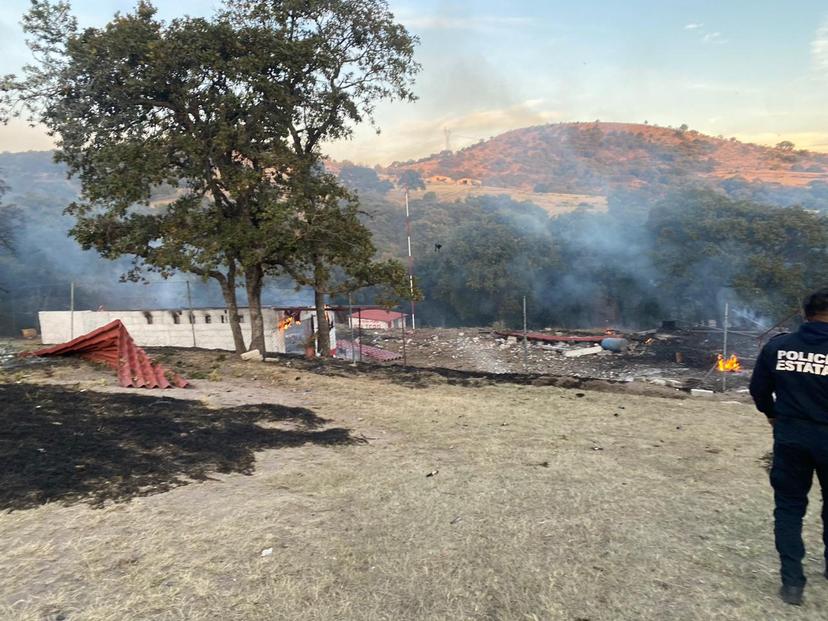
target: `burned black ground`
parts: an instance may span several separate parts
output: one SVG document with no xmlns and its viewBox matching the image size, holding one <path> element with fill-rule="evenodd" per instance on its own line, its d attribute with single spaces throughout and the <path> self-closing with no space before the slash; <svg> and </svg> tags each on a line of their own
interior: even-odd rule
<svg viewBox="0 0 828 621">
<path fill-rule="evenodd" d="M 210 473 L 251 473 L 255 467 L 255 453 L 260 450 L 296 446 L 308 443 L 323 445 L 349 444 L 357 441 L 346 428 L 323 428 L 328 421 L 308 409 L 275 405 L 257 405 L 211 410 L 198 402 L 129 394 L 105 394 L 53 386 L 0 383 L 0 510 L 28 509 L 54 500 L 65 503 L 84 502 L 100 507 L 105 501 L 125 501 L 135 496 L 149 495 L 210 477 Z M 266 427 L 259 423 L 289 425 L 291 429 Z"/>
</svg>

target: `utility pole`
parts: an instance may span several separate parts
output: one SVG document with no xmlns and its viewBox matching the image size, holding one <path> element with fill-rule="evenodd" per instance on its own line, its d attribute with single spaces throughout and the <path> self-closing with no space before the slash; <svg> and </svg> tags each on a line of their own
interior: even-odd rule
<svg viewBox="0 0 828 621">
<path fill-rule="evenodd" d="M 408 257 L 408 269 L 410 297 L 412 332 L 416 331 L 415 318 L 414 286 L 413 267 L 413 260 L 411 238 L 411 226 L 409 204 L 409 189 L 406 184 L 405 193 L 406 230 Z"/>
</svg>

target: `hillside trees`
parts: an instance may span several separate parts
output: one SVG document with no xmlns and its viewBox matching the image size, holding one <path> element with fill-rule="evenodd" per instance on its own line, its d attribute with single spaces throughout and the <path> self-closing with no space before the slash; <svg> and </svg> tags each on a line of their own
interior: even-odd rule
<svg viewBox="0 0 828 621">
<path fill-rule="evenodd" d="M 502 197 L 482 197 L 475 202 L 477 208 L 442 241 L 440 252 L 430 252 L 419 262 L 417 272 L 426 302 L 422 307 L 423 320 L 431 324 L 466 325 L 483 325 L 500 322 L 516 327 L 520 324 L 522 296 L 527 295 L 534 321 L 550 321 L 542 300 L 560 266 L 558 249 L 545 227 L 547 215 L 530 204 L 513 202 Z"/>
<path fill-rule="evenodd" d="M 383 0 L 227 0 L 213 19 L 183 17 L 167 23 L 158 20 L 153 5 L 141 1 L 132 13 L 120 14 L 102 28 L 79 29 L 67 2 L 34 1 L 23 22 L 36 60 L 21 79 L 6 77 L 3 107 L 6 114 L 21 113 L 45 125 L 58 140 L 57 156 L 82 183 L 82 197 L 68 208 L 78 221 L 72 233 L 84 247 L 94 247 L 110 259 L 125 254 L 135 257 L 134 278 L 146 269 L 168 274 L 177 269 L 217 280 L 225 296 L 237 349 L 245 350 L 237 313 L 236 286 L 244 282 L 254 331 L 249 348 L 265 349 L 260 296 L 265 275 L 284 267 L 293 239 L 290 224 L 303 216 L 290 210 L 303 203 L 290 197 L 295 170 L 309 170 L 320 157 L 323 142 L 349 136 L 355 123 L 373 120 L 374 105 L 381 99 L 412 99 L 411 84 L 418 67 L 412 58 L 415 39 L 396 23 Z M 163 183 L 176 189 L 168 205 L 153 204 L 153 191 Z"/>
<path fill-rule="evenodd" d="M 346 162 L 342 165 L 339 175 L 339 179 L 349 188 L 359 192 L 383 194 L 387 193 L 393 186 L 391 182 L 380 179 L 377 173 L 374 169 Z"/>
<path fill-rule="evenodd" d="M 824 216 L 796 207 L 780 208 L 733 200 L 710 191 L 688 191 L 664 200 L 653 208 L 647 226 L 653 245 L 653 261 L 658 270 L 658 284 L 661 296 L 670 301 L 676 312 L 690 318 L 701 318 L 717 307 L 717 293 L 727 287 L 755 310 L 777 318 L 796 306 L 806 290 L 824 285 L 828 280 L 826 249 L 828 245 L 828 224 Z"/>
<path fill-rule="evenodd" d="M 14 231 L 15 223 L 18 218 L 19 214 L 14 207 L 3 202 L 3 198 L 8 189 L 4 181 L 0 178 L 0 252 L 4 251 L 9 252 L 13 251 L 14 241 Z"/>
<path fill-rule="evenodd" d="M 483 197 L 450 206 L 463 216 L 445 227 L 452 232 L 441 239 L 441 251 L 425 247 L 417 272 L 426 299 L 419 307 L 424 322 L 457 326 L 489 324 L 495 321 L 518 322 L 520 296 L 528 294 L 530 323 L 582 327 L 609 324 L 619 326 L 652 326 L 666 317 L 698 322 L 720 316 L 725 297 L 773 320 L 788 314 L 809 289 L 825 286 L 828 279 L 825 256 L 828 245 L 828 221 L 825 216 L 795 207 L 780 208 L 729 198 L 718 193 L 688 189 L 661 200 L 651 193 L 625 195 L 611 200 L 609 213 L 582 210 L 550 219 L 526 205 Z M 415 234 L 421 241 L 432 222 L 442 222 L 447 211 L 425 204 L 419 207 L 429 222 L 415 222 Z"/>
<path fill-rule="evenodd" d="M 426 186 L 421 174 L 415 170 L 408 169 L 403 171 L 398 175 L 397 182 L 397 186 L 406 190 L 406 191 L 419 190 L 425 190 Z"/>
</svg>

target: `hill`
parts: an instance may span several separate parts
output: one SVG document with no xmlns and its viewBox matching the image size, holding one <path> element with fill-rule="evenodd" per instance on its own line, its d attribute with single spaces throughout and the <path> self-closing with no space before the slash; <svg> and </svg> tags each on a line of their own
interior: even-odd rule
<svg viewBox="0 0 828 621">
<path fill-rule="evenodd" d="M 683 127 L 678 129 L 636 124 L 594 122 L 553 124 L 517 129 L 455 152 L 446 151 L 415 161 L 395 162 L 384 171 L 393 176 L 406 169 L 419 171 L 429 184 L 451 184 L 469 187 L 493 187 L 512 188 L 526 192 L 595 195 L 608 195 L 614 191 L 640 189 L 667 190 L 689 182 L 717 186 L 727 181 L 748 185 L 759 184 L 789 188 L 804 189 L 828 183 L 828 155 L 795 149 L 791 143 L 781 143 L 775 148 L 739 142 L 733 138 L 711 137 Z"/>
</svg>

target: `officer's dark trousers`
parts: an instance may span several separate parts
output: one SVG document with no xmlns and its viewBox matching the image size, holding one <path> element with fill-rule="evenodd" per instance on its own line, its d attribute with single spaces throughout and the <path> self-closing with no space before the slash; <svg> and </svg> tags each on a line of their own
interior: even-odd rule
<svg viewBox="0 0 828 621">
<path fill-rule="evenodd" d="M 782 582 L 787 585 L 803 586 L 806 581 L 802 568 L 805 551 L 802 539 L 802 523 L 808 503 L 808 495 L 815 471 L 819 479 L 824 499 L 828 496 L 828 425 L 820 425 L 803 420 L 777 419 L 774 429 L 774 453 L 771 477 L 775 498 L 775 541 L 780 557 Z M 825 527 L 828 522 L 828 509 L 823 501 L 822 514 L 824 543 L 828 548 L 828 532 Z"/>
</svg>

